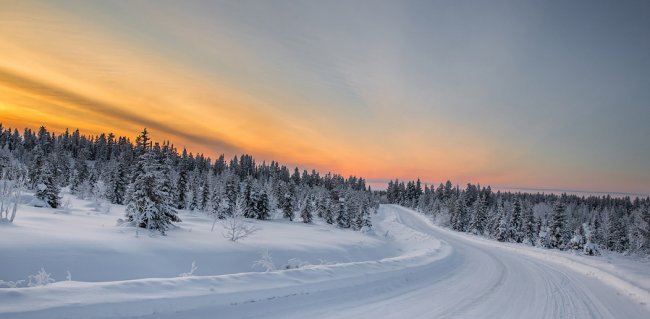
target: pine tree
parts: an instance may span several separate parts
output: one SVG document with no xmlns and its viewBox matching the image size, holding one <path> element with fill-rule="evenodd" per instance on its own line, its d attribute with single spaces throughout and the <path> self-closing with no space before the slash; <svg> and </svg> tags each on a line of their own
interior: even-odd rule
<svg viewBox="0 0 650 319">
<path fill-rule="evenodd" d="M 283 190 L 283 194 L 281 193 L 280 201 L 280 205 L 282 209 L 284 218 L 288 218 L 292 222 L 295 216 L 293 204 L 293 197 L 291 192 L 289 188 L 284 187 Z"/>
<path fill-rule="evenodd" d="M 462 194 L 457 199 L 453 208 L 450 215 L 450 222 L 453 229 L 459 231 L 464 231 L 466 226 L 466 221 L 467 215 L 464 197 Z"/>
<path fill-rule="evenodd" d="M 369 202 L 367 200 L 363 200 L 355 221 L 355 225 L 354 229 L 359 230 L 365 227 L 367 229 L 372 227 L 370 212 Z"/>
<path fill-rule="evenodd" d="M 566 237 L 566 218 L 565 211 L 566 207 L 561 201 L 557 201 L 553 207 L 553 211 L 551 217 L 550 227 L 549 231 L 550 247 L 553 248 L 564 249 L 567 242 Z"/>
<path fill-rule="evenodd" d="M 243 191 L 242 196 L 243 194 L 244 216 L 246 218 L 257 218 L 257 209 L 255 201 L 255 195 L 253 189 L 252 179 L 248 177 L 244 183 Z"/>
<path fill-rule="evenodd" d="M 43 166 L 40 172 L 40 175 L 37 179 L 36 192 L 35 196 L 39 199 L 46 203 L 49 207 L 53 208 L 57 208 L 61 205 L 61 200 L 59 196 L 60 191 L 58 186 L 56 183 L 56 178 L 52 171 L 52 165 L 47 161 Z"/>
<path fill-rule="evenodd" d="M 138 227 L 159 231 L 163 234 L 175 222 L 181 222 L 171 204 L 169 189 L 164 182 L 167 177 L 166 168 L 156 161 L 154 151 L 148 150 L 140 156 L 138 166 L 142 170 L 130 186 L 129 191 L 131 192 L 130 201 L 127 206 L 126 211 L 126 216 L 129 221 L 134 223 Z"/>
<path fill-rule="evenodd" d="M 209 204 L 211 194 L 210 187 L 210 183 L 209 183 L 207 175 L 204 175 L 201 185 L 200 190 L 201 190 L 201 194 L 200 209 L 205 212 Z"/>
<path fill-rule="evenodd" d="M 304 223 L 311 223 L 313 219 L 312 209 L 312 201 L 310 196 L 307 196 L 303 201 L 302 205 L 301 206 L 301 217 Z"/>
<path fill-rule="evenodd" d="M 521 204 L 519 200 L 515 200 L 513 207 L 512 213 L 510 217 L 509 228 L 510 226 L 511 233 L 510 235 L 513 241 L 519 243 L 523 242 L 524 238 L 524 234 L 522 222 L 522 211 Z"/>
<path fill-rule="evenodd" d="M 628 244 L 627 231 L 625 225 L 622 221 L 620 215 L 615 211 L 611 211 L 608 215 L 608 235 L 606 239 L 607 241 L 607 249 L 618 252 L 623 252 L 628 249 Z"/>
<path fill-rule="evenodd" d="M 338 209 L 338 201 L 334 201 L 329 198 L 326 198 L 324 202 L 325 206 L 326 204 L 326 209 L 324 213 L 324 220 L 329 224 L 334 224 L 335 220 L 335 213 Z"/>
<path fill-rule="evenodd" d="M 237 203 L 238 191 L 237 180 L 236 182 L 237 176 L 233 176 L 228 179 L 225 185 L 225 198 L 228 204 L 228 208 L 227 213 L 228 216 L 232 216 L 236 208 Z"/>
<path fill-rule="evenodd" d="M 642 245 L 641 249 L 650 255 L 650 205 L 646 205 L 645 209 L 642 210 L 641 215 L 641 219 L 644 223 L 642 225 L 638 225 L 640 232 L 642 236 Z"/>
<path fill-rule="evenodd" d="M 121 160 L 113 163 L 107 185 L 107 192 L 106 196 L 111 203 L 123 205 L 125 202 L 126 193 L 128 185 L 128 174 L 125 161 Z"/>
<path fill-rule="evenodd" d="M 510 228 L 509 230 L 508 222 L 508 218 L 504 208 L 501 204 L 498 210 L 500 218 L 499 217 L 499 222 L 496 234 L 496 238 L 498 241 L 505 242 L 509 240 Z"/>
<path fill-rule="evenodd" d="M 261 220 L 265 220 L 269 218 L 270 218 L 269 199 L 269 198 L 265 190 L 263 188 L 259 194 L 258 199 L 256 203 L 257 210 L 257 214 L 256 218 Z"/>
<path fill-rule="evenodd" d="M 344 228 L 349 228 L 350 226 L 350 217 L 347 213 L 347 211 L 344 198 L 340 197 L 339 199 L 337 208 L 336 213 L 336 221 L 338 226 Z"/>
<path fill-rule="evenodd" d="M 181 164 L 176 185 L 175 201 L 175 207 L 178 209 L 183 209 L 187 208 L 187 202 L 188 182 L 189 184 L 188 177 L 188 172 L 184 164 Z"/>
<path fill-rule="evenodd" d="M 368 229 L 369 229 L 373 227 L 371 219 L 372 217 L 370 211 L 370 200 L 363 202 L 362 209 L 363 223 L 362 227 Z"/>
<path fill-rule="evenodd" d="M 32 161 L 29 166 L 28 177 L 29 175 L 30 188 L 34 189 L 37 188 L 37 185 L 42 182 L 43 170 L 47 164 L 46 157 L 44 152 L 39 146 L 35 146 L 33 150 L 33 157 Z"/>
<path fill-rule="evenodd" d="M 479 235 L 483 235 L 486 227 L 487 221 L 487 216 L 485 198 L 483 195 L 482 197 L 474 202 L 474 206 L 472 212 L 473 212 L 471 221 L 469 227 L 470 232 Z"/>
<path fill-rule="evenodd" d="M 535 227 L 535 223 L 534 216 L 532 208 L 527 205 L 523 208 L 523 228 L 522 228 L 524 241 L 534 246 L 537 232 Z"/>
</svg>

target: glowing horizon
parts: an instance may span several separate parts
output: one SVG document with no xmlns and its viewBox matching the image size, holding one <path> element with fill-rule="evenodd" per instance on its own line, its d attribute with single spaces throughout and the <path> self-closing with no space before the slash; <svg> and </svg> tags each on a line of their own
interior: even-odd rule
<svg viewBox="0 0 650 319">
<path fill-rule="evenodd" d="M 424 4 L 415 2 L 371 4 L 363 1 L 336 3 L 173 1 L 110 2 L 94 1 L 10 1 L 0 4 L 0 121 L 5 127 L 37 129 L 41 124 L 56 132 L 78 129 L 84 134 L 112 133 L 133 138 L 146 126 L 156 141 L 169 140 L 180 148 L 209 156 L 250 154 L 261 160 L 363 177 L 368 180 L 415 179 L 437 183 L 448 179 L 460 185 L 468 182 L 507 187 L 578 190 L 650 194 L 650 108 L 649 65 L 644 62 L 650 51 L 650 43 L 645 40 L 650 23 L 642 18 L 649 8 L 610 8 L 596 3 L 586 10 L 583 23 L 557 12 L 584 10 L 578 5 L 522 4 L 504 2 L 503 6 L 476 3 L 471 8 L 455 3 Z"/>
</svg>

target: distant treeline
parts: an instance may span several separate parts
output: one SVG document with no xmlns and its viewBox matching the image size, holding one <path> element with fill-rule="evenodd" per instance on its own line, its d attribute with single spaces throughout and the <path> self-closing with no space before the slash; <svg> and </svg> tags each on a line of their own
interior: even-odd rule
<svg viewBox="0 0 650 319">
<path fill-rule="evenodd" d="M 490 187 L 468 184 L 464 189 L 454 185 L 449 181 L 436 187 L 422 186 L 419 180 L 404 182 L 396 180 L 390 181 L 384 195 L 387 202 L 411 207 L 431 216 L 438 223 L 458 231 L 472 233 L 505 242 L 515 242 L 548 248 L 584 250 L 587 254 L 594 254 L 601 250 L 646 254 L 650 254 L 650 198 L 634 197 L 588 196 L 520 193 L 492 191 Z"/>
</svg>

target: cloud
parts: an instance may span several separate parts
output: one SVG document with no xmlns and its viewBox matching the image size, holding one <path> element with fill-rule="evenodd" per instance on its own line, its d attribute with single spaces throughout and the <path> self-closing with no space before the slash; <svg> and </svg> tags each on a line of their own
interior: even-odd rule
<svg viewBox="0 0 650 319">
<path fill-rule="evenodd" d="M 114 119 L 118 122 L 125 122 L 155 130 L 188 141 L 196 142 L 205 146 L 215 148 L 220 152 L 231 153 L 237 153 L 242 151 L 239 147 L 223 139 L 216 137 L 197 134 L 177 129 L 171 126 L 131 112 L 122 107 L 96 99 L 58 87 L 52 84 L 43 82 L 36 79 L 28 78 L 19 74 L 0 68 L 0 84 L 11 89 L 22 93 L 57 105 L 73 111 L 88 112 L 98 115 L 105 116 Z"/>
</svg>

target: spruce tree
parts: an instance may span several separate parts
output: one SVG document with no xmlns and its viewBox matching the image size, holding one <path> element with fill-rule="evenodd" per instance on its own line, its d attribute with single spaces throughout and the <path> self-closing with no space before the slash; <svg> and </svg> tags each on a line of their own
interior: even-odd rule
<svg viewBox="0 0 650 319">
<path fill-rule="evenodd" d="M 301 212 L 300 214 L 302 219 L 304 223 L 311 223 L 313 219 L 312 210 L 313 210 L 310 196 L 307 196 L 304 200 L 301 206 Z"/>
<path fill-rule="evenodd" d="M 638 225 L 642 238 L 642 245 L 641 249 L 650 255 L 650 205 L 647 203 L 645 209 L 642 210 L 641 215 L 642 224 Z"/>
<path fill-rule="evenodd" d="M 269 218 L 270 218 L 269 199 L 269 198 L 265 190 L 263 188 L 259 194 L 256 204 L 257 210 L 257 214 L 256 218 L 261 220 L 265 220 Z"/>
<path fill-rule="evenodd" d="M 339 197 L 338 206 L 337 204 L 336 211 L 336 221 L 339 227 L 345 228 L 349 228 L 350 226 L 350 219 L 348 215 L 347 214 L 346 206 L 345 205 L 345 201 L 343 197 Z"/>
<path fill-rule="evenodd" d="M 512 213 L 510 219 L 509 225 L 511 232 L 510 236 L 512 240 L 518 243 L 523 242 L 524 238 L 524 234 L 522 222 L 522 211 L 521 204 L 519 200 L 515 200 L 513 207 Z"/>
<path fill-rule="evenodd" d="M 338 201 L 335 201 L 329 198 L 326 198 L 324 202 L 326 209 L 324 213 L 324 219 L 326 223 L 330 224 L 334 224 L 336 215 L 335 213 L 338 209 Z"/>
<path fill-rule="evenodd" d="M 508 218 L 504 208 L 501 204 L 498 210 L 500 218 L 499 217 L 499 222 L 496 234 L 496 238 L 498 241 L 505 242 L 509 240 L 510 229 L 508 223 Z"/>
<path fill-rule="evenodd" d="M 484 235 L 485 229 L 487 222 L 487 216 L 485 198 L 483 195 L 482 197 L 474 202 L 474 206 L 472 212 L 472 218 L 469 227 L 470 232 L 479 235 Z"/>
<path fill-rule="evenodd" d="M 52 166 L 50 162 L 46 162 L 40 171 L 40 175 L 37 180 L 38 180 L 36 187 L 36 192 L 35 196 L 39 199 L 46 203 L 49 207 L 54 208 L 58 208 L 61 204 L 61 200 L 59 196 L 60 191 L 58 186 L 56 182 L 56 178 L 52 171 Z"/>
<path fill-rule="evenodd" d="M 255 201 L 255 195 L 253 189 L 252 179 L 248 177 L 244 183 L 243 192 L 244 218 L 257 218 L 257 209 Z"/>
<path fill-rule="evenodd" d="M 372 217 L 370 211 L 370 204 L 369 200 L 366 200 L 362 202 L 361 210 L 362 222 L 362 228 L 366 228 L 367 229 L 372 228 L 372 223 L 371 219 Z"/>
<path fill-rule="evenodd" d="M 281 210 L 282 208 L 284 218 L 288 218 L 292 222 L 295 216 L 293 204 L 293 197 L 291 192 L 287 187 L 283 188 L 283 194 L 281 194 L 280 200 Z"/>
<path fill-rule="evenodd" d="M 228 216 L 232 216 L 234 213 L 236 208 L 237 202 L 238 193 L 237 178 L 236 176 L 231 176 L 227 181 L 225 185 L 225 198 L 228 204 L 228 208 L 227 213 Z"/>
<path fill-rule="evenodd" d="M 464 197 L 462 194 L 457 199 L 454 206 L 451 212 L 450 218 L 450 222 L 453 229 L 459 231 L 464 231 L 466 226 L 466 221 L 467 215 Z"/>
<path fill-rule="evenodd" d="M 200 209 L 205 212 L 209 204 L 211 194 L 210 187 L 210 183 L 208 182 L 208 178 L 206 174 L 203 179 L 203 181 L 201 185 L 201 196 Z"/>
<path fill-rule="evenodd" d="M 107 185 L 107 192 L 106 196 L 111 203 L 121 205 L 125 203 L 126 192 L 128 187 L 128 174 L 125 161 L 123 159 L 116 162 L 114 162 L 110 171 L 110 174 Z"/>
<path fill-rule="evenodd" d="M 175 201 L 175 207 L 178 209 L 183 209 L 187 208 L 187 204 L 188 178 L 188 172 L 183 163 L 182 163 L 179 171 L 176 186 Z"/>
<path fill-rule="evenodd" d="M 169 177 L 164 166 L 158 163 L 152 150 L 147 150 L 139 157 L 138 166 L 142 170 L 130 186 L 130 201 L 127 206 L 126 211 L 127 220 L 134 223 L 138 227 L 159 231 L 163 234 L 171 227 L 173 222 L 178 222 L 182 221 L 178 217 L 171 203 L 169 190 L 165 183 L 165 179 Z"/>
<path fill-rule="evenodd" d="M 549 232 L 550 247 L 553 248 L 564 249 L 567 243 L 566 236 L 566 216 L 565 214 L 566 206 L 559 200 L 554 204 L 549 227 L 550 227 Z"/>
<path fill-rule="evenodd" d="M 529 206 L 530 205 L 525 205 L 522 211 L 523 213 L 522 220 L 523 218 L 523 235 L 524 241 L 534 246 L 537 233 L 535 223 L 533 211 Z"/>
<path fill-rule="evenodd" d="M 626 229 L 625 225 L 621 219 L 621 216 L 615 211 L 611 211 L 608 215 L 608 235 L 606 239 L 607 249 L 618 252 L 624 252 L 628 247 L 627 229 Z"/>
</svg>

